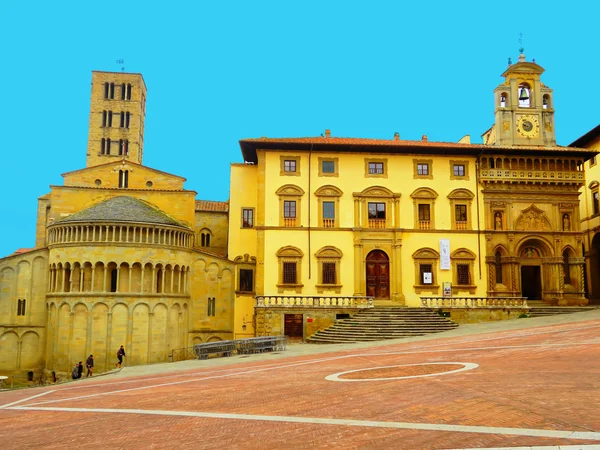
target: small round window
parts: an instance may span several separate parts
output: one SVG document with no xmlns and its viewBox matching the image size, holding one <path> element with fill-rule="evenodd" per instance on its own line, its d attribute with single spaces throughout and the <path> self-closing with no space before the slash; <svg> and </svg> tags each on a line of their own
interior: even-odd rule
<svg viewBox="0 0 600 450">
<path fill-rule="evenodd" d="M 146 186 L 150 188 L 151 186 L 152 188 L 153 184 L 151 181 L 147 181 Z"/>
<path fill-rule="evenodd" d="M 100 186 L 102 182 L 101 181 L 100 179 L 97 179 L 94 181 L 95 185 Z"/>
</svg>

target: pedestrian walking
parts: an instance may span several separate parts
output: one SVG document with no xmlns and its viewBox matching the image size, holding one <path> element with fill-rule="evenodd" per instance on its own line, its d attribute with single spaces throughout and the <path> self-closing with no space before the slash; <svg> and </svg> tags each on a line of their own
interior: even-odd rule
<svg viewBox="0 0 600 450">
<path fill-rule="evenodd" d="M 86 377 L 89 377 L 93 375 L 94 359 L 92 354 L 90 354 L 86 361 L 87 373 Z"/>
<path fill-rule="evenodd" d="M 72 379 L 74 380 L 78 379 L 79 375 L 79 365 L 76 363 L 72 370 L 71 376 L 72 374 Z"/>
<path fill-rule="evenodd" d="M 125 350 L 123 345 L 122 344 L 120 348 L 117 352 L 118 364 L 117 362 L 116 367 L 121 368 L 122 366 L 123 359 L 126 355 Z"/>
<path fill-rule="evenodd" d="M 83 366 L 82 361 L 79 361 L 78 366 L 78 377 L 76 378 L 82 378 L 83 368 Z"/>
</svg>

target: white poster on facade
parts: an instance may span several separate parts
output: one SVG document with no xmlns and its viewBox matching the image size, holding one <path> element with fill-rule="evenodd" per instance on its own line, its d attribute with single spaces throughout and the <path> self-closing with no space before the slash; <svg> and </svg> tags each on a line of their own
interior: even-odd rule
<svg viewBox="0 0 600 450">
<path fill-rule="evenodd" d="M 450 270 L 451 267 L 450 262 L 450 244 L 449 239 L 440 239 L 440 270 Z"/>
</svg>

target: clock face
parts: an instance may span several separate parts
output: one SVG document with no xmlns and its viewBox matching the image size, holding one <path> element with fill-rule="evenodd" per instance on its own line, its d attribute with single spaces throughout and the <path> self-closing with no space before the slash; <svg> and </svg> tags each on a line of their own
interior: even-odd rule
<svg viewBox="0 0 600 450">
<path fill-rule="evenodd" d="M 539 121 L 537 117 L 532 115 L 522 115 L 518 117 L 516 125 L 516 129 L 518 136 L 522 137 L 531 138 L 539 136 Z"/>
</svg>

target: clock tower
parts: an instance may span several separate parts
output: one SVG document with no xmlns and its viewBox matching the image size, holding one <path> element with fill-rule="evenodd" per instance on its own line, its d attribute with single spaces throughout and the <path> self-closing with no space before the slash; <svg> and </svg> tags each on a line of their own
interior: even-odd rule
<svg viewBox="0 0 600 450">
<path fill-rule="evenodd" d="M 495 108 L 495 124 L 491 133 L 483 136 L 489 144 L 504 146 L 555 146 L 556 142 L 554 126 L 554 115 L 552 90 L 543 84 L 540 79 L 544 69 L 534 62 L 527 62 L 522 48 L 517 64 L 511 64 L 509 59 L 509 67 L 502 75 L 506 80 L 494 90 Z"/>
</svg>

